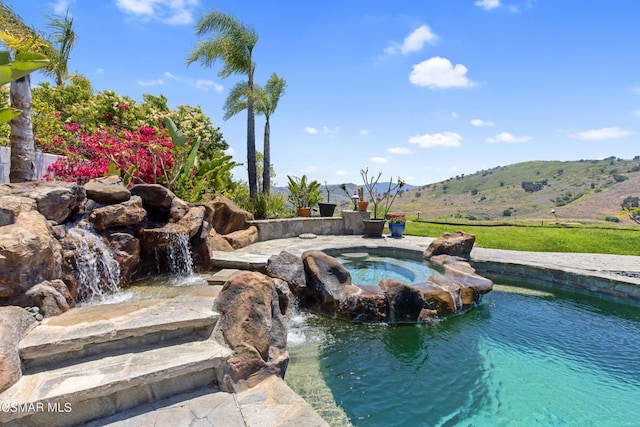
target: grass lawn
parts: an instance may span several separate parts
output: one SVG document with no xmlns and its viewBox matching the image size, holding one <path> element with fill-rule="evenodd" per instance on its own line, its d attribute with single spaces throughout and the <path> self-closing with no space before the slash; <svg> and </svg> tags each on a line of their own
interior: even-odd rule
<svg viewBox="0 0 640 427">
<path fill-rule="evenodd" d="M 580 226 L 559 226 L 555 225 L 545 226 L 525 225 L 511 226 L 501 225 L 449 224 L 411 221 L 406 224 L 405 234 L 419 236 L 438 237 L 444 232 L 451 232 L 459 230 L 476 235 L 476 246 L 487 248 L 542 252 L 561 252 L 594 253 L 628 255 L 640 255 L 640 227 L 630 228 L 611 228 Z"/>
</svg>

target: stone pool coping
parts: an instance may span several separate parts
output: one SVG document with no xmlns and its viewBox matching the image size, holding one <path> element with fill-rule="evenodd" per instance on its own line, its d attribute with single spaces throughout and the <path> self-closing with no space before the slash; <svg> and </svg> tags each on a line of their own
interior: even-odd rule
<svg viewBox="0 0 640 427">
<path fill-rule="evenodd" d="M 640 256 L 616 255 L 581 253 L 532 252 L 492 249 L 473 247 L 470 262 L 480 275 L 485 275 L 490 278 L 499 276 L 506 279 L 531 283 L 570 287 L 577 290 L 589 291 L 616 297 L 628 297 L 640 302 Z M 326 236 L 319 235 L 312 239 L 292 238 L 277 239 L 259 242 L 233 252 L 217 252 L 212 258 L 213 266 L 219 268 L 258 270 L 264 268 L 269 257 L 285 250 L 299 256 L 306 250 L 316 249 L 320 250 L 350 248 L 361 250 L 380 248 L 400 249 L 421 252 L 425 250 L 434 239 L 429 237 L 405 236 L 401 238 L 393 238 L 386 236 L 379 238 L 369 238 L 358 235 Z"/>
</svg>

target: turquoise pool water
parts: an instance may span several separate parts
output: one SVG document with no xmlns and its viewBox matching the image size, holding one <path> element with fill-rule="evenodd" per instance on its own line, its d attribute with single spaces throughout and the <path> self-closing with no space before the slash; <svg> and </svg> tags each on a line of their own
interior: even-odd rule
<svg viewBox="0 0 640 427">
<path fill-rule="evenodd" d="M 289 343 L 291 358 L 286 380 L 299 393 L 311 402 L 332 425 L 389 426 L 640 426 L 640 308 L 561 290 L 530 286 L 497 283 L 476 310 L 434 325 L 396 326 L 354 324 L 306 315 L 291 326 Z"/>
<path fill-rule="evenodd" d="M 369 285 L 377 285 L 384 278 L 389 278 L 401 281 L 405 283 L 419 283 L 424 282 L 431 276 L 432 271 L 428 264 L 424 262 L 420 256 L 415 257 L 407 256 L 400 257 L 388 255 L 383 252 L 378 253 L 374 252 L 370 253 L 366 252 L 345 252 L 334 257 L 343 264 L 350 273 L 354 284 Z"/>
</svg>

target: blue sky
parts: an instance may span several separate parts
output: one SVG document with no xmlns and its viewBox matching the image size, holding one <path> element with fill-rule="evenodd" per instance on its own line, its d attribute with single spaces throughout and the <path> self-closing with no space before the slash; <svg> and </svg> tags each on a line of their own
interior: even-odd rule
<svg viewBox="0 0 640 427">
<path fill-rule="evenodd" d="M 166 95 L 172 108 L 179 104 L 199 105 L 221 130 L 237 161 L 246 161 L 246 115 L 223 121 L 223 105 L 230 88 L 243 77 L 219 78 L 220 67 L 185 66 L 185 59 L 197 40 L 193 26 L 200 15 L 214 8 L 252 25 L 260 36 L 254 52 L 257 83 L 264 84 L 274 71 L 288 82 L 287 91 L 271 121 L 272 161 L 276 171 L 276 185 L 286 185 L 286 175 L 306 175 L 319 181 L 360 183 L 360 168 L 403 179 L 417 186 L 488 168 L 531 160 L 574 160 L 610 157 L 632 158 L 640 153 L 640 56 L 638 52 L 640 4 L 639 0 L 585 1 L 532 0 L 326 0 L 322 2 L 245 0 L 241 1 L 175 0 L 5 0 L 28 24 L 44 30 L 46 14 L 71 12 L 79 39 L 70 59 L 69 70 L 86 75 L 97 90 L 111 89 L 140 101 L 143 93 Z M 256 119 L 257 148 L 261 150 L 264 119 Z M 235 175 L 247 177 L 241 169 Z"/>
</svg>

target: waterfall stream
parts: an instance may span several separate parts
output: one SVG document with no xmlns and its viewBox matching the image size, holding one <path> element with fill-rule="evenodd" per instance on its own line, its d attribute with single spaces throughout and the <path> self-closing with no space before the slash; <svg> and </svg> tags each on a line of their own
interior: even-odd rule
<svg viewBox="0 0 640 427">
<path fill-rule="evenodd" d="M 164 247 L 154 247 L 154 253 L 159 272 L 166 269 L 169 273 L 181 276 L 193 276 L 193 260 L 191 254 L 189 236 L 185 233 L 176 233 L 170 235 L 171 244 Z"/>
<path fill-rule="evenodd" d="M 119 293 L 120 267 L 102 237 L 96 233 L 90 223 L 82 221 L 76 225 L 67 229 L 67 237 L 75 243 L 76 249 L 73 253 L 75 264 L 75 275 L 78 285 L 76 298 L 77 302 L 103 301 L 106 295 Z"/>
</svg>

